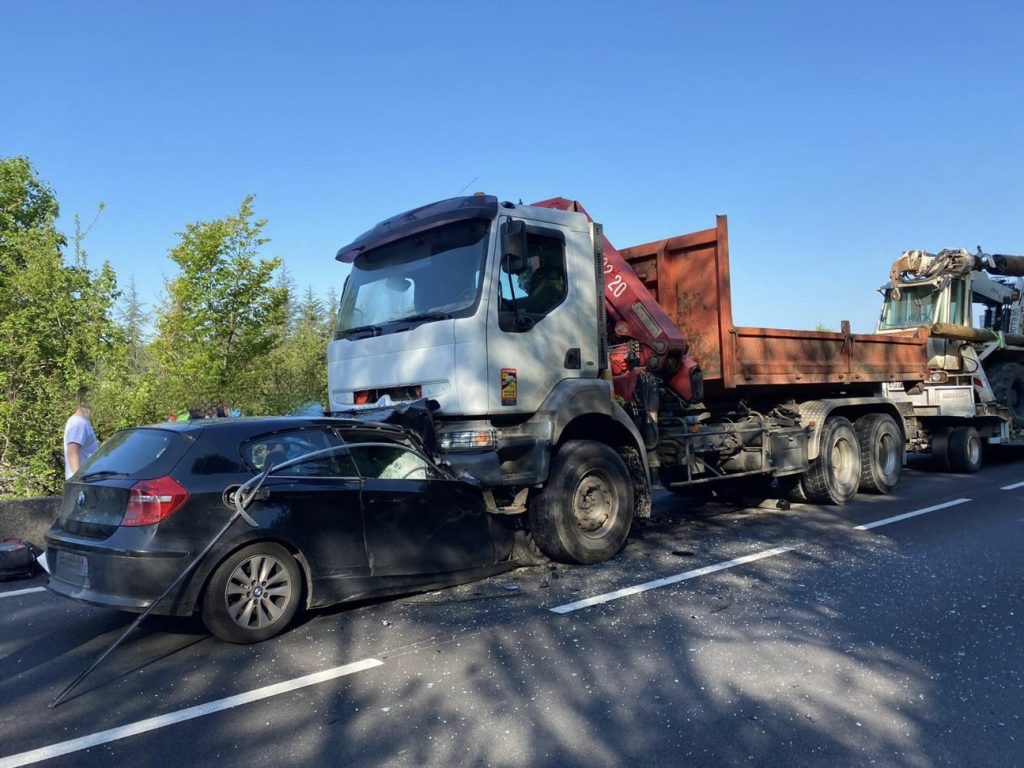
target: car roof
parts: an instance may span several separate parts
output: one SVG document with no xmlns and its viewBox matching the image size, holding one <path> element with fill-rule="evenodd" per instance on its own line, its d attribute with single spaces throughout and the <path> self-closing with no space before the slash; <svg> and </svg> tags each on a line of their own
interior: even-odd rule
<svg viewBox="0 0 1024 768">
<path fill-rule="evenodd" d="M 399 425 L 348 418 L 321 416 L 248 416 L 240 417 L 207 418 L 184 421 L 162 422 L 134 427 L 134 429 L 155 429 L 171 431 L 193 437 L 204 431 L 229 432 L 252 434 L 318 427 L 326 427 L 345 430 L 355 429 L 377 431 L 399 437 L 411 437 L 413 433 Z"/>
</svg>

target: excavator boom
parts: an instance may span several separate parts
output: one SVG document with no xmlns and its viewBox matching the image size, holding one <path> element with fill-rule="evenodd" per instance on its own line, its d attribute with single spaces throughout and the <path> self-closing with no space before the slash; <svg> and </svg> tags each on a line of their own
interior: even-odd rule
<svg viewBox="0 0 1024 768">
<path fill-rule="evenodd" d="M 1014 255 L 993 254 L 989 255 L 985 254 L 981 265 L 975 268 L 984 269 L 992 274 L 1003 276 L 1024 277 L 1024 256 Z"/>
</svg>

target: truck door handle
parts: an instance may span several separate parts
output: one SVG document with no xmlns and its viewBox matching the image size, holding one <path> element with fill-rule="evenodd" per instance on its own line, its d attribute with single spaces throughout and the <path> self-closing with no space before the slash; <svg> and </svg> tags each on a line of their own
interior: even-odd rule
<svg viewBox="0 0 1024 768">
<path fill-rule="evenodd" d="M 564 358 L 564 369 L 577 370 L 581 369 L 581 349 L 577 347 L 568 349 Z"/>
</svg>

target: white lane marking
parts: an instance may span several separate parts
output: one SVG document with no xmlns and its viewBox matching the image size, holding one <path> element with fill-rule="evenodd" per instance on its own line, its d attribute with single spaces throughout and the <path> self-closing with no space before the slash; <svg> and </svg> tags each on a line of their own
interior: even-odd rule
<svg viewBox="0 0 1024 768">
<path fill-rule="evenodd" d="M 1000 487 L 1001 490 L 1013 490 L 1019 488 L 1024 487 L 1024 481 Z"/>
<path fill-rule="evenodd" d="M 563 614 L 636 594 L 653 589 L 673 584 L 747 563 L 792 551 L 794 547 L 779 547 L 705 567 L 663 578 L 578 601 L 554 607 L 548 610 L 555 613 Z"/>
<path fill-rule="evenodd" d="M 549 609 L 552 613 L 563 614 L 640 593 L 730 568 L 746 563 L 792 551 L 795 547 L 780 547 L 682 573 L 558 606 Z M 966 497 L 947 502 L 858 526 L 853 530 L 868 530 L 939 510 L 956 506 L 972 501 Z M 1024 486 L 1024 483 L 1020 483 L 1009 488 Z"/>
<path fill-rule="evenodd" d="M 958 499 L 884 519 L 854 527 L 854 530 L 867 530 L 883 526 L 917 516 L 966 503 L 972 501 L 968 497 Z"/>
<path fill-rule="evenodd" d="M 38 592 L 46 592 L 46 587 L 34 587 L 32 588 L 27 588 L 19 590 L 0 592 L 0 598 L 11 597 L 33 593 Z"/>
<path fill-rule="evenodd" d="M 89 748 L 256 701 L 383 665 L 381 660 L 371 658 L 338 667 L 181 710 L 75 739 L 6 757 L 0 759 L 0 768 L 15 768 Z"/>
</svg>

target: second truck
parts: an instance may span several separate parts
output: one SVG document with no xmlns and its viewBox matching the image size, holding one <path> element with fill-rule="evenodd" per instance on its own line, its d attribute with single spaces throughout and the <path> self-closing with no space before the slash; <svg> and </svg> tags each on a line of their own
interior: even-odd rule
<svg viewBox="0 0 1024 768">
<path fill-rule="evenodd" d="M 513 517 L 530 545 L 558 561 L 590 563 L 610 558 L 623 546 L 634 516 L 649 516 L 654 484 L 679 493 L 755 482 L 817 502 L 845 504 L 860 490 L 885 493 L 896 487 L 908 447 L 939 450 L 951 469 L 977 469 L 983 439 L 1010 441 L 1013 413 L 974 383 L 962 352 L 977 341 L 950 336 L 940 355 L 928 323 L 892 323 L 883 334 L 852 334 L 846 322 L 839 333 L 738 327 L 732 323 L 727 223 L 721 215 L 712 229 L 616 250 L 580 204 L 560 197 L 527 206 L 477 194 L 434 203 L 384 220 L 337 253 L 350 267 L 328 356 L 329 411 L 339 413 L 425 398 L 433 407 L 441 457 L 459 473 L 484 487 L 492 514 Z M 896 277 L 886 300 L 891 304 L 907 294 Z"/>
</svg>

